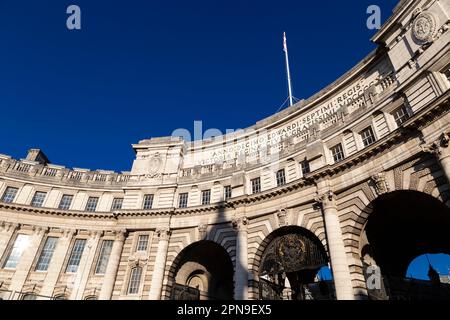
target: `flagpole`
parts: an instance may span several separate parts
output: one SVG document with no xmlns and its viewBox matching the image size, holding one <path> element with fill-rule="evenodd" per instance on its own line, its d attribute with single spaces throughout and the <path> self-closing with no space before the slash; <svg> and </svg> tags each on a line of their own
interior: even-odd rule
<svg viewBox="0 0 450 320">
<path fill-rule="evenodd" d="M 294 105 L 293 104 L 293 101 L 292 88 L 290 71 L 289 62 L 288 52 L 287 43 L 286 34 L 284 31 L 283 36 L 283 49 L 285 53 L 286 66 L 288 82 L 289 98 L 290 106 Z"/>
</svg>

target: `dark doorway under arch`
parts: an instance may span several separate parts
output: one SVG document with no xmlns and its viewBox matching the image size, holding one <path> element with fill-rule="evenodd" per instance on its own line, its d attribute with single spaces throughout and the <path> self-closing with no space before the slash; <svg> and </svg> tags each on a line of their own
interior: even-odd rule
<svg viewBox="0 0 450 320">
<path fill-rule="evenodd" d="M 450 209 L 437 199 L 429 195 L 414 191 L 396 191 L 381 196 L 372 202 L 372 210 L 364 230 L 367 243 L 362 248 L 362 255 L 364 269 L 371 265 L 377 265 L 380 269 L 384 281 L 382 291 L 378 297 L 375 293 L 373 298 L 394 299 L 425 299 L 432 296 L 440 296 L 441 289 L 436 287 L 432 294 L 429 287 L 432 283 L 424 283 L 418 284 L 407 278 L 407 268 L 416 257 L 428 253 L 443 253 L 450 254 Z"/>
<path fill-rule="evenodd" d="M 310 299 L 329 299 L 334 290 L 330 282 L 318 281 L 317 275 L 320 269 L 328 265 L 328 258 L 326 254 L 325 249 L 320 241 L 314 234 L 307 230 L 300 227 L 293 226 L 291 227 L 285 227 L 277 230 L 270 235 L 270 241 L 263 252 L 259 268 L 259 281 L 260 299 L 274 300 L 283 299 L 301 300 Z"/>
<path fill-rule="evenodd" d="M 177 259 L 174 275 L 175 284 L 172 289 L 171 298 L 175 300 L 229 300 L 233 299 L 233 264 L 227 252 L 224 248 L 212 241 L 200 241 L 190 245 L 181 252 Z"/>
</svg>

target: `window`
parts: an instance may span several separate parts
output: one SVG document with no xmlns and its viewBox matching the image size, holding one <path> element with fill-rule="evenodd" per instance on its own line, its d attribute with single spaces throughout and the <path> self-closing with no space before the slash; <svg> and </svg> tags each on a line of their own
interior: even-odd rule
<svg viewBox="0 0 450 320">
<path fill-rule="evenodd" d="M 131 270 L 130 281 L 129 280 L 128 294 L 137 294 L 139 291 L 141 276 L 142 272 L 142 268 L 140 267 L 136 267 Z"/>
<path fill-rule="evenodd" d="M 111 209 L 112 211 L 114 210 L 118 210 L 122 209 L 123 199 L 124 198 L 114 198 L 113 201 Z"/>
<path fill-rule="evenodd" d="M 19 234 L 16 239 L 12 248 L 11 249 L 7 259 L 4 265 L 4 268 L 8 268 L 12 269 L 16 268 L 16 267 L 20 260 L 25 250 L 28 248 L 30 240 L 30 236 L 28 235 L 23 234 Z"/>
<path fill-rule="evenodd" d="M 63 195 L 59 204 L 59 206 L 58 208 L 62 210 L 68 210 L 70 208 L 73 198 L 73 196 L 71 195 Z"/>
<path fill-rule="evenodd" d="M 86 206 L 85 211 L 90 212 L 94 212 L 96 209 L 98 202 L 99 198 L 97 197 L 89 197 Z"/>
<path fill-rule="evenodd" d="M 444 74 L 449 81 L 450 81 L 450 69 L 448 69 L 448 70 L 444 72 Z"/>
<path fill-rule="evenodd" d="M 232 187 L 230 186 L 225 186 L 224 189 L 224 199 L 227 200 L 231 198 L 232 196 Z"/>
<path fill-rule="evenodd" d="M 46 193 L 44 192 L 35 192 L 35 193 L 31 202 L 31 206 L 36 207 L 42 207 L 44 201 L 46 196 Z"/>
<path fill-rule="evenodd" d="M 276 176 L 277 186 L 282 186 L 286 184 L 285 171 L 286 170 L 282 169 L 276 172 Z"/>
<path fill-rule="evenodd" d="M 210 204 L 211 192 L 211 190 L 203 190 L 202 193 L 202 205 L 206 205 Z"/>
<path fill-rule="evenodd" d="M 153 204 L 154 195 L 152 194 L 146 194 L 144 197 L 143 205 L 143 209 L 151 209 Z"/>
<path fill-rule="evenodd" d="M 35 300 L 37 299 L 37 295 L 32 293 L 26 293 L 28 294 L 24 294 L 22 298 L 22 300 Z"/>
<path fill-rule="evenodd" d="M 305 160 L 301 162 L 300 163 L 301 171 L 303 176 L 304 176 L 310 173 L 310 168 L 309 161 Z"/>
<path fill-rule="evenodd" d="M 183 193 L 179 194 L 179 208 L 186 208 L 188 203 L 188 193 Z"/>
<path fill-rule="evenodd" d="M 114 240 L 103 240 L 96 267 L 95 272 L 97 274 L 105 274 L 111 253 Z"/>
<path fill-rule="evenodd" d="M 251 180 L 252 190 L 252 194 L 255 194 L 261 192 L 261 186 L 260 177 L 256 178 Z"/>
<path fill-rule="evenodd" d="M 150 235 L 139 235 L 137 244 L 136 251 L 146 251 L 148 246 L 149 236 Z"/>
<path fill-rule="evenodd" d="M 36 271 L 47 271 L 49 265 L 56 247 L 56 246 L 58 239 L 57 237 L 48 237 L 45 243 L 37 263 L 36 267 Z"/>
<path fill-rule="evenodd" d="M 77 272 L 78 267 L 83 253 L 86 242 L 86 240 L 84 239 L 77 239 L 75 242 L 67 265 L 66 272 L 70 273 L 74 273 Z"/>
<path fill-rule="evenodd" d="M 360 133 L 363 143 L 363 145 L 366 147 L 374 143 L 375 141 L 375 137 L 373 131 L 371 127 L 369 127 L 365 129 Z"/>
<path fill-rule="evenodd" d="M 343 160 L 344 159 L 344 155 L 343 151 L 342 146 L 341 144 L 337 144 L 337 145 L 331 148 L 331 151 L 334 162 L 336 163 Z"/>
<path fill-rule="evenodd" d="M 18 188 L 11 187 L 7 187 L 3 195 L 1 200 L 6 203 L 10 203 L 14 201 L 15 198 L 18 191 Z"/>
<path fill-rule="evenodd" d="M 404 105 L 403 105 L 395 110 L 394 111 L 392 115 L 393 115 L 394 119 L 398 126 L 401 126 L 410 116 L 408 112 L 407 107 Z"/>
</svg>

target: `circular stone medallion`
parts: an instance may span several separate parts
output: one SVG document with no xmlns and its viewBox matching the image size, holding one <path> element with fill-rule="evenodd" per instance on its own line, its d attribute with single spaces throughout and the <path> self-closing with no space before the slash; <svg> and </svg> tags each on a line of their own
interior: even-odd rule
<svg viewBox="0 0 450 320">
<path fill-rule="evenodd" d="M 432 41 L 436 34 L 436 24 L 437 26 L 436 20 L 433 14 L 426 12 L 422 12 L 424 13 L 419 14 L 415 20 L 412 27 L 413 36 L 418 42 L 422 44 L 427 43 Z"/>
</svg>

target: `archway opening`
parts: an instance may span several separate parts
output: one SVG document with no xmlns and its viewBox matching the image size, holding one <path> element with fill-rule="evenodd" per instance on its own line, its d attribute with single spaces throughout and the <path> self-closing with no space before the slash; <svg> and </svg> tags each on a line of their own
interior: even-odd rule
<svg viewBox="0 0 450 320">
<path fill-rule="evenodd" d="M 172 289 L 171 298 L 174 300 L 230 300 L 233 298 L 233 264 L 228 254 L 224 248 L 217 244 L 211 241 L 201 241 L 190 245 L 180 253 L 174 276 L 175 283 Z"/>
<path fill-rule="evenodd" d="M 326 254 L 325 249 L 320 241 L 314 234 L 307 230 L 299 227 L 286 227 L 275 231 L 270 235 L 271 239 L 263 252 L 259 270 L 259 283 L 260 299 L 267 300 L 301 300 L 328 299 L 332 298 L 334 290 L 331 278 L 328 271 L 328 258 Z M 328 281 L 324 275 L 328 275 Z"/>
<path fill-rule="evenodd" d="M 365 243 L 361 253 L 365 275 L 369 275 L 368 267 L 379 267 L 381 277 L 380 286 L 368 287 L 370 299 L 424 299 L 448 296 L 446 285 L 433 286 L 431 279 L 418 281 L 408 277 L 407 270 L 413 260 L 422 255 L 439 253 L 450 254 L 450 209 L 440 201 L 426 194 L 414 191 L 397 191 L 380 196 L 372 203 L 373 211 L 368 220 L 364 230 Z"/>
</svg>

